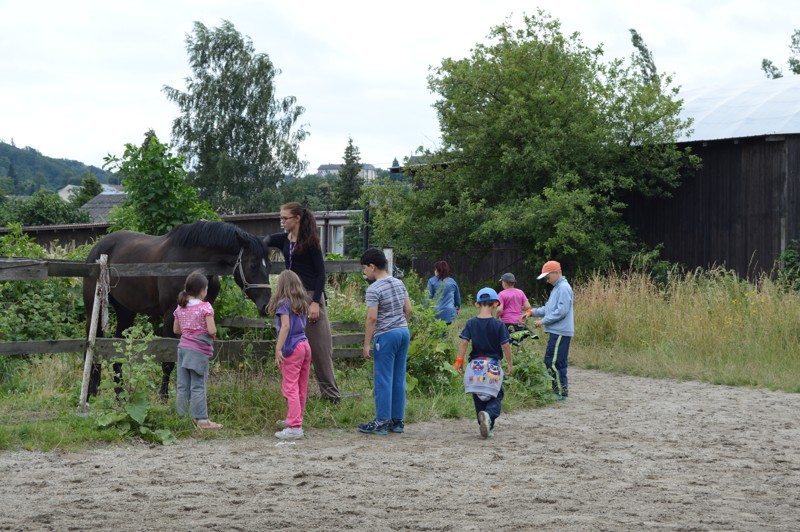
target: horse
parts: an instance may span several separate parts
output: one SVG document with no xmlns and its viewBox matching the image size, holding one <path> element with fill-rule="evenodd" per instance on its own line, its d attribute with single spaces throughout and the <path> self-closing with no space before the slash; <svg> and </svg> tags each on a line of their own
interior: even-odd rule
<svg viewBox="0 0 800 532">
<path fill-rule="evenodd" d="M 124 230 L 114 232 L 104 237 L 95 244 L 88 255 L 87 262 L 93 264 L 103 254 L 107 255 L 110 277 L 109 303 L 115 310 L 117 321 L 115 337 L 122 337 L 122 332 L 131 327 L 137 314 L 163 319 L 162 337 L 173 337 L 173 312 L 177 305 L 177 297 L 184 285 L 185 277 L 114 277 L 114 264 L 206 262 L 223 264 L 229 266 L 236 282 L 244 294 L 255 303 L 259 313 L 264 317 L 271 294 L 269 284 L 270 264 L 268 252 L 269 237 L 259 238 L 232 224 L 213 221 L 198 221 L 176 226 L 167 235 L 155 236 Z M 83 296 L 87 319 L 86 325 L 87 337 L 89 332 L 97 280 L 91 277 L 83 277 Z M 164 362 L 160 393 L 163 398 L 168 397 L 170 376 L 175 366 L 175 362 Z M 93 363 L 88 390 L 90 396 L 97 396 L 101 371 L 100 363 Z M 206 300 L 213 303 L 220 290 L 219 276 L 210 276 Z M 115 381 L 119 382 L 121 375 L 121 364 L 114 363 Z"/>
</svg>

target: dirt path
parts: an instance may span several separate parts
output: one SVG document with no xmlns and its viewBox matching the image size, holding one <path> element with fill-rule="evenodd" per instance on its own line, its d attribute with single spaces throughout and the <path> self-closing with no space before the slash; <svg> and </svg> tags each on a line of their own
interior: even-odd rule
<svg viewBox="0 0 800 532">
<path fill-rule="evenodd" d="M 408 425 L 406 435 L 366 436 L 352 430 L 308 431 L 307 438 L 293 445 L 270 439 L 183 441 L 172 447 L 129 446 L 74 453 L 0 452 L 0 530 L 74 530 L 91 528 L 106 530 L 196 530 L 201 527 L 222 530 L 319 529 L 334 530 L 659 530 L 799 530 L 800 519 L 800 394 L 731 388 L 691 382 L 645 379 L 575 369 L 571 370 L 572 398 L 553 407 L 503 416 L 492 440 L 481 440 L 473 420 L 439 421 Z"/>
</svg>

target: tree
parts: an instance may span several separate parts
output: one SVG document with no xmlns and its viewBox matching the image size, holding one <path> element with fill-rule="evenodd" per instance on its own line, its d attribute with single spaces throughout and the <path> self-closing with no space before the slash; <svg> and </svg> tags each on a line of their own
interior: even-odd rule
<svg viewBox="0 0 800 532">
<path fill-rule="evenodd" d="M 122 160 L 110 155 L 106 157 L 104 167 L 111 168 L 119 173 L 127 195 L 121 205 L 112 211 L 112 230 L 127 229 L 154 235 L 165 234 L 178 224 L 188 223 L 202 219 L 219 219 L 211 206 L 206 202 L 200 200 L 196 190 L 185 181 L 184 157 L 171 155 L 167 145 L 160 142 L 151 129 L 146 135 L 142 146 L 127 144 Z"/>
<path fill-rule="evenodd" d="M 102 192 L 102 186 L 93 173 L 89 171 L 82 181 L 82 184 L 80 190 L 76 192 L 70 200 L 71 204 L 79 208 L 87 202 Z"/>
<path fill-rule="evenodd" d="M 643 79 L 651 83 L 658 82 L 659 77 L 652 53 L 649 50 L 640 34 L 634 29 L 630 29 L 632 44 L 636 48 L 638 55 L 635 61 L 638 65 Z"/>
<path fill-rule="evenodd" d="M 35 191 L 29 199 L 22 200 L 12 199 L 0 205 L 0 226 L 7 226 L 14 223 L 24 226 L 40 226 L 79 223 L 90 223 L 91 219 L 88 213 L 79 209 L 75 206 L 64 201 L 54 192 L 43 190 Z"/>
<path fill-rule="evenodd" d="M 353 139 L 349 136 L 347 145 L 344 151 L 343 159 L 344 163 L 339 169 L 338 174 L 338 179 L 335 186 L 336 208 L 344 210 L 360 208 L 360 204 L 361 191 L 364 184 L 364 179 L 358 175 L 362 169 L 362 165 L 360 158 L 359 148 L 353 144 Z"/>
<path fill-rule="evenodd" d="M 186 40 L 192 76 L 186 79 L 187 92 L 167 86 L 163 89 L 169 99 L 178 105 L 181 115 L 173 121 L 173 141 L 179 152 L 187 157 L 189 179 L 197 188 L 202 198 L 210 202 L 221 212 L 258 212 L 276 191 L 276 186 L 285 174 L 301 176 L 306 164 L 298 158 L 297 149 L 308 133 L 301 127 L 294 127 L 304 110 L 292 95 L 278 100 L 275 95 L 275 78 L 280 72 L 265 54 L 256 53 L 250 38 L 243 38 L 230 22 L 224 20 L 221 27 L 209 29 L 199 22 L 194 22 L 194 31 Z"/>
<path fill-rule="evenodd" d="M 559 22 L 540 10 L 536 16 L 524 16 L 524 26 L 518 30 L 506 23 L 491 29 L 488 44 L 477 44 L 466 59 L 446 58 L 428 78 L 429 88 L 439 97 L 435 104 L 444 141 L 439 151 L 425 154 L 426 164 L 416 173 L 412 191 L 395 185 L 373 213 L 373 237 L 378 245 L 393 245 L 398 254 L 489 248 L 495 241 L 514 241 L 525 254 L 530 268 L 549 258 L 564 260 L 573 268 L 606 267 L 611 260 L 623 260 L 638 248 L 635 234 L 622 218 L 626 198 L 633 193 L 653 196 L 669 194 L 680 182 L 682 170 L 697 163 L 697 158 L 675 146 L 675 140 L 688 130 L 690 122 L 679 119 L 681 102 L 669 76 L 661 76 L 658 84 L 643 80 L 636 67 L 616 58 L 604 64 L 602 47 L 587 48 L 578 34 L 562 35 Z M 400 229 L 414 226 L 414 232 Z"/>
<path fill-rule="evenodd" d="M 790 55 L 787 61 L 790 71 L 796 75 L 800 75 L 800 29 L 795 29 L 791 37 L 791 44 L 789 45 Z M 767 78 L 774 79 L 783 77 L 783 73 L 781 69 L 776 66 L 770 59 L 763 58 L 761 68 Z"/>
</svg>

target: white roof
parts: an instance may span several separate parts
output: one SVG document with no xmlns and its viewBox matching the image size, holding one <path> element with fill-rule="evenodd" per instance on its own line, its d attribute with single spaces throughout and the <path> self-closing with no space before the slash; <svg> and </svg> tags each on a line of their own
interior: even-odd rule
<svg viewBox="0 0 800 532">
<path fill-rule="evenodd" d="M 800 76 L 790 75 L 777 79 L 764 79 L 748 84 L 742 84 L 682 91 L 678 96 L 684 99 L 684 106 L 680 116 L 684 119 L 690 117 L 694 118 L 693 128 L 694 132 L 679 139 L 679 142 L 736 138 L 782 134 L 800 134 Z"/>
</svg>

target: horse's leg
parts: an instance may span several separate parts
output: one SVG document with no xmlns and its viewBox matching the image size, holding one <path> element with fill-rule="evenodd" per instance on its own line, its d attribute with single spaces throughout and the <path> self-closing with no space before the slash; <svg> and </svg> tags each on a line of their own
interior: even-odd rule
<svg viewBox="0 0 800 532">
<path fill-rule="evenodd" d="M 175 362 L 162 362 L 162 379 L 160 391 L 160 395 L 163 401 L 167 401 L 169 397 L 170 378 L 175 366 Z M 172 338 L 176 337 L 173 331 L 174 318 L 171 311 L 164 314 L 162 336 Z"/>
</svg>

